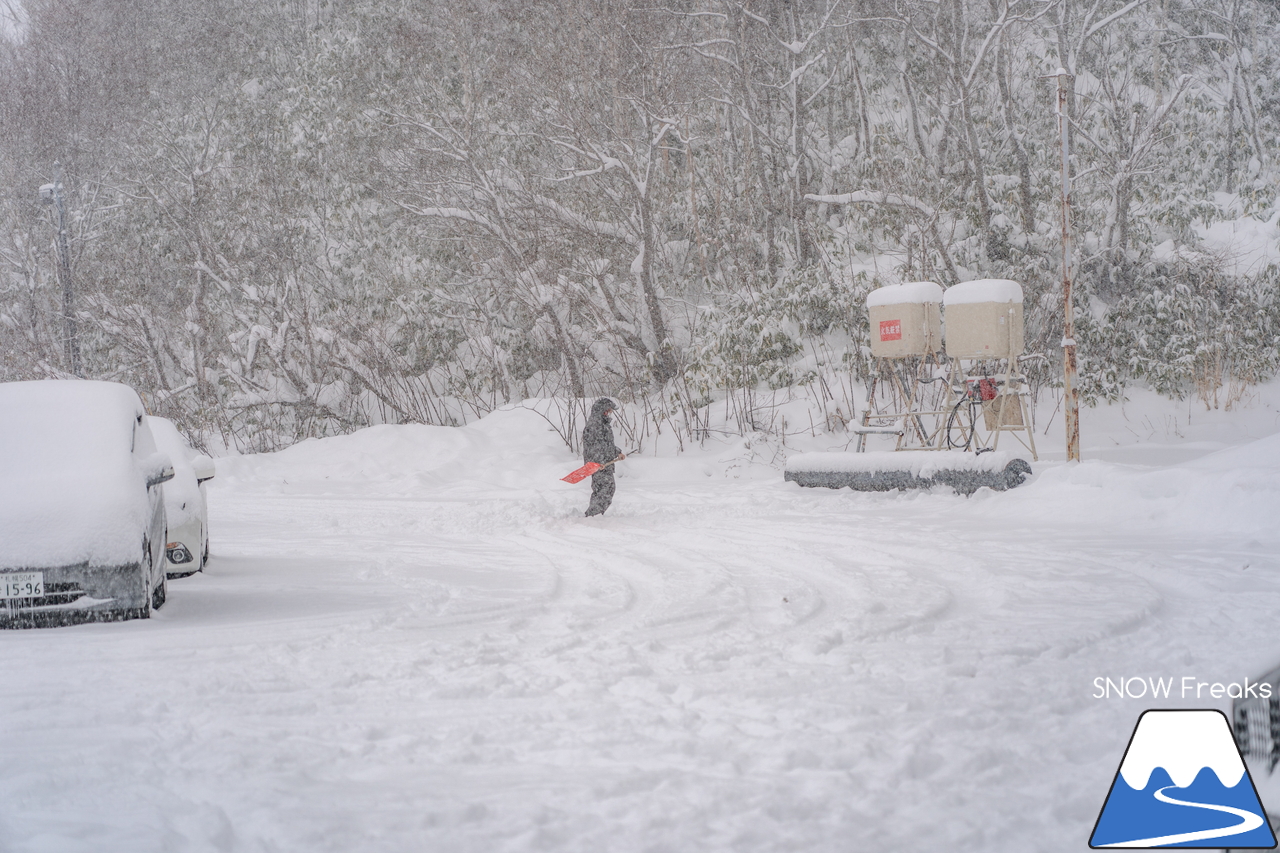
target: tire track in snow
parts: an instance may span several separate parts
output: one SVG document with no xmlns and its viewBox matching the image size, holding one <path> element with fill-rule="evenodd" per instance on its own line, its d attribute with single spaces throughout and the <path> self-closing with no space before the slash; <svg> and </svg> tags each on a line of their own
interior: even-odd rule
<svg viewBox="0 0 1280 853">
<path fill-rule="evenodd" d="M 963 499 L 811 493 L 774 485 L 725 482 L 706 488 L 635 484 L 600 524 L 574 518 L 576 496 L 441 492 L 313 496 L 223 492 L 215 504 L 215 559 L 207 576 L 175 587 L 169 608 L 151 623 L 6 638 L 24 669 L 0 704 L 18 740 L 0 788 L 10 803 L 68 801 L 78 809 L 62 826 L 93 843 L 62 845 L 67 850 L 146 849 L 117 816 L 167 828 L 170 848 L 276 849 L 398 851 L 422 846 L 461 851 L 516 849 L 603 850 L 633 841 L 660 849 L 1025 850 L 1048 838 L 1085 837 L 1098 803 L 1079 803 L 1112 745 L 1102 734 L 1126 712 L 1090 705 L 1087 677 L 1104 664 L 1138 669 L 1177 650 L 1191 664 L 1212 656 L 1178 638 L 1185 625 L 1211 628 L 1223 613 L 1196 613 L 1202 594 L 1228 584 L 1227 567 L 1193 552 L 1156 566 L 1157 542 L 1065 529 L 996 534 L 994 550 Z M 1238 609 L 1242 625 L 1270 625 L 1266 575 L 1258 577 L 1259 594 Z M 19 840 L 55 824 L 15 809 L 0 815 Z M 1221 631 L 1213 655 L 1228 658 L 1232 640 Z M 258 611 L 236 611 L 258 593 L 269 594 Z M 1014 494 L 985 506 L 987 523 Z M 93 732 L 119 734 L 84 747 Z"/>
</svg>

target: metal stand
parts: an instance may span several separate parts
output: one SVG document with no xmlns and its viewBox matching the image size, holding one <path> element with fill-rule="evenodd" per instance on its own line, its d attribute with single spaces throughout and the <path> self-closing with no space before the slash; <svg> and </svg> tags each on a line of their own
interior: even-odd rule
<svg viewBox="0 0 1280 853">
<path fill-rule="evenodd" d="M 867 435 L 893 435 L 897 437 L 894 450 L 946 450 L 945 431 L 946 419 L 953 407 L 954 399 L 948 372 L 938 354 L 928 356 L 905 358 L 877 358 L 868 390 L 868 397 L 859 425 L 849 430 L 858 435 L 857 452 L 865 452 Z"/>
<path fill-rule="evenodd" d="M 994 375 L 966 375 L 960 359 L 952 360 L 950 388 L 955 403 L 947 417 L 944 429 L 944 445 L 948 448 L 980 452 L 997 449 L 1002 435 L 1009 432 L 1038 461 L 1034 438 L 1033 409 L 1028 401 L 1030 394 L 1027 379 L 1018 369 L 1016 358 L 1004 359 L 1004 372 Z"/>
</svg>

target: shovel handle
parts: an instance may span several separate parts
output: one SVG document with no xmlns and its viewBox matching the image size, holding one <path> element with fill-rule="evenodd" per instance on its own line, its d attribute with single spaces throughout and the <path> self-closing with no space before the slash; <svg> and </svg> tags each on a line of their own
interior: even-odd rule
<svg viewBox="0 0 1280 853">
<path fill-rule="evenodd" d="M 602 468 L 607 467 L 611 465 L 626 458 L 628 454 L 620 453 L 618 457 L 614 459 L 607 463 L 605 463 L 601 466 Z M 630 452 L 633 453 L 638 452 L 638 450 Z"/>
</svg>

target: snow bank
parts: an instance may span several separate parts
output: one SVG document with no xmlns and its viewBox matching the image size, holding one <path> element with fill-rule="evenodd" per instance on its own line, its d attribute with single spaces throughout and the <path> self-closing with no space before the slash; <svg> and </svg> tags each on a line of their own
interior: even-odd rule
<svg viewBox="0 0 1280 853">
<path fill-rule="evenodd" d="M 49 567 L 80 564 L 119 565 L 136 561 L 141 553 L 141 539 L 149 513 L 144 473 L 134 464 L 134 428 L 144 408 L 134 390 L 116 383 L 75 380 L 0 383 L 0 467 L 5 481 L 0 493 L 0 568 Z M 139 457 L 154 453 L 149 432 L 141 429 Z"/>
<path fill-rule="evenodd" d="M 943 299 L 943 290 L 938 284 L 931 282 L 912 282 L 878 288 L 870 292 L 866 299 L 868 307 L 908 304 L 917 304 L 940 303 Z"/>
<path fill-rule="evenodd" d="M 1023 303 L 1022 289 L 1019 283 L 1011 280 L 985 279 L 960 283 L 948 288 L 943 295 L 943 306 L 992 302 L 999 303 Z"/>
<path fill-rule="evenodd" d="M 531 407 L 517 405 L 498 410 L 471 424 L 460 427 L 421 425 L 384 425 L 365 428 L 349 435 L 306 440 L 277 453 L 219 459 L 219 479 L 243 484 L 256 483 L 286 493 L 337 494 L 366 491 L 374 484 L 382 495 L 413 495 L 448 482 L 479 487 L 502 486 L 519 489 L 558 479 L 572 469 L 564 467 L 574 461 L 550 422 Z"/>
<path fill-rule="evenodd" d="M 1189 531 L 1204 531 L 1216 536 L 1237 537 L 1243 544 L 1280 541 L 1280 443 L 1280 433 L 1179 464 L 1157 468 L 1086 459 L 1078 464 L 1039 463 L 1036 479 L 1018 491 L 1026 500 L 1009 505 L 1002 511 L 1028 525 L 1058 526 L 1067 517 L 1075 524 L 1109 526 L 1121 522 L 1134 531 L 1144 530 L 1162 535 L 1187 535 Z"/>
<path fill-rule="evenodd" d="M 1243 446 L 1225 450 L 1185 463 L 1167 471 L 1157 471 L 1134 478 L 1136 483 L 1157 506 L 1157 514 L 1165 516 L 1175 528 L 1207 527 L 1222 531 L 1233 531 L 1252 537 L 1263 535 L 1273 539 L 1280 531 L 1277 521 L 1280 516 L 1280 435 L 1274 435 Z"/>
</svg>

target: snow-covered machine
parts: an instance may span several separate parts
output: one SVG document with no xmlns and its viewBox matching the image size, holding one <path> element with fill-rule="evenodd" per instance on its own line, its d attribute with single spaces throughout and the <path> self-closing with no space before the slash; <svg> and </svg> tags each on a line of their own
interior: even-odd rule
<svg viewBox="0 0 1280 853">
<path fill-rule="evenodd" d="M 879 288 L 867 295 L 867 306 L 871 329 L 871 354 L 875 360 L 868 392 L 868 400 L 859 424 L 851 429 L 858 437 L 858 452 L 866 451 L 868 436 L 882 435 L 895 436 L 894 449 L 940 449 L 946 399 L 946 372 L 941 362 L 943 289 L 934 282 L 912 282 Z"/>
<path fill-rule="evenodd" d="M 947 321 L 945 347 L 947 355 L 953 359 L 1006 359 L 1020 356 L 1024 348 L 1023 300 L 1021 286 L 1013 280 L 974 280 L 955 285 L 943 293 Z"/>
<path fill-rule="evenodd" d="M 946 421 L 946 444 L 951 448 L 979 450 L 983 448 L 997 449 L 1002 433 L 1010 432 L 1036 458 L 1027 381 L 1017 364 L 1025 346 L 1022 288 L 1016 281 L 1002 279 L 988 279 L 959 283 L 944 292 L 943 303 L 946 320 L 944 344 L 951 368 L 950 387 L 958 401 Z M 975 364 L 983 365 L 981 371 L 971 370 Z"/>
<path fill-rule="evenodd" d="M 882 287 L 868 294 L 866 302 L 870 319 L 872 356 L 879 358 L 923 357 L 936 355 L 941 349 L 942 341 L 941 308 L 943 289 L 933 282 L 916 282 Z"/>
<path fill-rule="evenodd" d="M 984 486 L 1001 491 L 1019 485 L 1032 470 L 1026 461 L 996 451 L 1001 435 L 1011 431 L 1036 460 L 1026 380 L 1018 367 L 1025 343 L 1021 285 L 1011 280 L 981 280 L 957 284 L 945 290 L 933 282 L 915 282 L 878 288 L 867 296 L 872 363 L 867 402 L 858 425 L 850 428 L 857 436 L 857 453 L 800 454 L 788 460 L 785 479 L 806 486 L 878 491 L 946 484 L 967 495 Z M 883 451 L 888 437 L 893 439 L 892 450 L 945 451 L 913 457 L 896 452 L 868 452 L 868 440 L 878 437 Z"/>
</svg>

